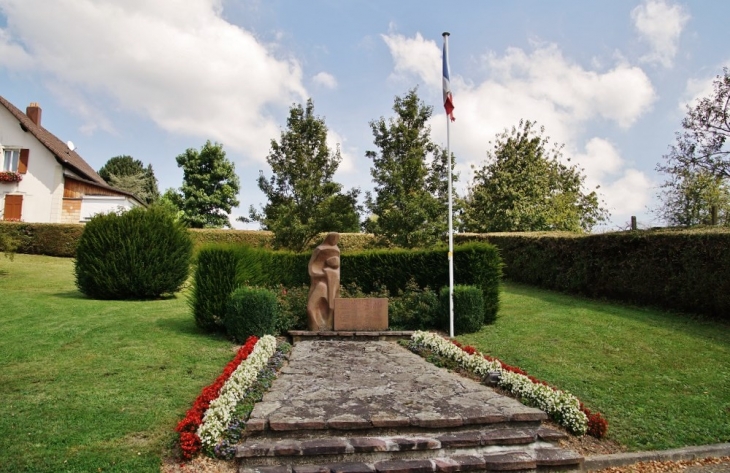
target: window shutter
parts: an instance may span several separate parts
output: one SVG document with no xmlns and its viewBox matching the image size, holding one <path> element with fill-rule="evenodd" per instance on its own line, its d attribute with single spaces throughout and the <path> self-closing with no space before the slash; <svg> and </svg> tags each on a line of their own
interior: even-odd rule
<svg viewBox="0 0 730 473">
<path fill-rule="evenodd" d="M 26 174 L 27 172 L 29 157 L 29 149 L 20 149 L 20 155 L 18 165 L 18 173 L 22 174 Z"/>
</svg>

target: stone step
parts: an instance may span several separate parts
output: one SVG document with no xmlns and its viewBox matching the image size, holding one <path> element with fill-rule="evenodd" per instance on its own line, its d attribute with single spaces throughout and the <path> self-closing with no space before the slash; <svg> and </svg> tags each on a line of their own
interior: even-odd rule
<svg viewBox="0 0 730 473">
<path fill-rule="evenodd" d="M 265 456 L 313 455 L 335 453 L 361 453 L 381 451 L 431 450 L 445 448 L 466 448 L 493 445 L 504 445 L 527 444 L 534 442 L 537 436 L 536 431 L 529 429 L 509 428 L 505 429 L 475 430 L 431 436 L 426 435 L 416 436 L 411 435 L 335 437 L 292 439 L 267 439 L 249 438 L 237 447 L 237 457 L 245 458 Z M 547 428 L 541 430 L 547 433 Z"/>
<path fill-rule="evenodd" d="M 383 436 L 315 437 L 285 438 L 280 439 L 248 437 L 237 447 L 236 457 L 250 465 L 274 465 L 284 461 L 299 464 L 311 462 L 311 457 L 323 456 L 330 457 L 330 462 L 372 462 L 390 459 L 413 459 L 430 457 L 434 455 L 457 455 L 464 452 L 485 454 L 498 449 L 510 448 L 516 446 L 552 446 L 549 441 L 561 438 L 562 433 L 542 427 L 537 429 L 504 428 L 441 433 L 437 434 L 402 434 Z"/>
<path fill-rule="evenodd" d="M 551 447 L 533 449 L 502 451 L 480 454 L 453 455 L 419 459 L 401 459 L 370 462 L 327 462 L 325 457 L 321 462 L 301 464 L 282 463 L 266 466 L 249 466 L 241 463 L 239 473 L 450 473 L 472 471 L 532 471 L 536 470 L 565 471 L 579 470 L 583 462 L 583 457 L 567 450 Z"/>
</svg>

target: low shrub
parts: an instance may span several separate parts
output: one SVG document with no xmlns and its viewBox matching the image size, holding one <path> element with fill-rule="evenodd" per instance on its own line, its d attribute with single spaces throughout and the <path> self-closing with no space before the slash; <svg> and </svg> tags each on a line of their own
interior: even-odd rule
<svg viewBox="0 0 730 473">
<path fill-rule="evenodd" d="M 399 290 L 397 297 L 393 297 L 389 299 L 389 327 L 394 330 L 425 330 L 437 328 L 437 321 L 439 305 L 439 295 L 428 287 L 421 289 L 415 281 L 412 280 L 407 283 L 405 290 Z"/>
<path fill-rule="evenodd" d="M 454 323 L 454 329 L 455 335 L 475 332 L 480 330 L 484 322 L 484 299 L 482 291 L 479 287 L 466 285 L 455 285 L 453 289 Z M 438 317 L 440 328 L 445 331 L 449 331 L 450 318 L 449 287 L 443 287 L 440 292 L 439 296 Z"/>
<path fill-rule="evenodd" d="M 258 287 L 244 287 L 237 288 L 231 295 L 223 321 L 228 335 L 238 342 L 242 342 L 252 335 L 259 337 L 269 334 L 274 334 L 277 326 L 279 315 L 279 305 L 276 293 L 269 289 Z"/>
<path fill-rule="evenodd" d="M 308 298 L 309 286 L 303 285 L 287 288 L 280 286 L 277 292 L 280 309 L 280 312 L 277 324 L 275 328 L 276 333 L 283 334 L 290 330 L 307 330 L 307 314 L 306 309 Z"/>
<path fill-rule="evenodd" d="M 76 284 L 80 291 L 90 297 L 100 299 L 149 299 L 178 291 L 187 279 L 192 252 L 192 243 L 186 228 L 168 213 L 157 207 L 137 207 L 122 213 L 98 214 L 88 222 L 78 244 L 75 265 Z"/>
</svg>

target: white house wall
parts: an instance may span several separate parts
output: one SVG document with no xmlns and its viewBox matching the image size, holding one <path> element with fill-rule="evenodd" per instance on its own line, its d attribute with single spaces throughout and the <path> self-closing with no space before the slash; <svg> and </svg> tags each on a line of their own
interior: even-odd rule
<svg viewBox="0 0 730 473">
<path fill-rule="evenodd" d="M 0 142 L 3 146 L 13 148 L 29 148 L 28 170 L 20 183 L 8 183 L 0 182 L 0 192 L 3 202 L 0 202 L 0 214 L 4 210 L 4 197 L 7 193 L 23 195 L 22 213 L 21 220 L 26 222 L 41 223 L 56 223 L 60 221 L 63 193 L 63 175 L 62 168 L 51 152 L 36 139 L 31 133 L 22 131 L 17 120 L 5 107 L 0 107 Z"/>
<path fill-rule="evenodd" d="M 128 210 L 138 205 L 130 198 L 111 196 L 84 196 L 81 205 L 81 222 L 86 222 L 93 216 L 100 213 L 108 213 Z"/>
</svg>

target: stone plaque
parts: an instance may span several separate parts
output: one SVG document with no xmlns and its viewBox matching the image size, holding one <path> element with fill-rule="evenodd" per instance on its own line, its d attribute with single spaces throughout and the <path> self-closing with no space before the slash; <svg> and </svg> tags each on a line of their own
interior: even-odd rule
<svg viewBox="0 0 730 473">
<path fill-rule="evenodd" d="M 334 306 L 334 331 L 384 331 L 388 329 L 388 298 L 336 298 Z"/>
</svg>

